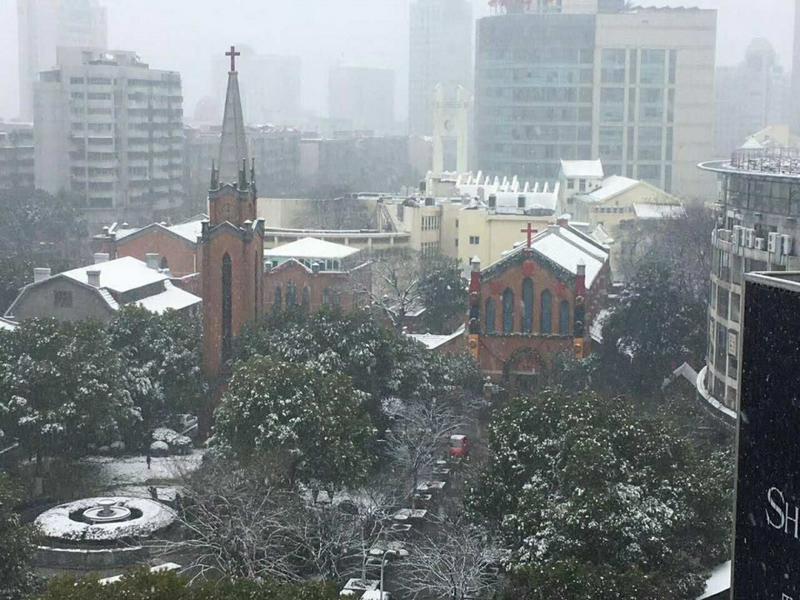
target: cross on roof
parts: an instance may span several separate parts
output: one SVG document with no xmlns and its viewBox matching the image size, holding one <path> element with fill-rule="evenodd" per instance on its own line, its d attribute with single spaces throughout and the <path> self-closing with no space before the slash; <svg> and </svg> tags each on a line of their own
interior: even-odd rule
<svg viewBox="0 0 800 600">
<path fill-rule="evenodd" d="M 230 57 L 231 61 L 231 66 L 230 70 L 232 73 L 236 71 L 235 65 L 235 61 L 236 57 L 241 55 L 241 52 L 236 51 L 234 46 L 232 45 L 229 52 L 226 52 L 225 55 Z"/>
<path fill-rule="evenodd" d="M 523 233 L 527 233 L 527 248 L 531 248 L 533 235 L 534 234 L 538 233 L 538 229 L 533 229 L 531 223 L 528 223 L 526 229 L 519 230 Z"/>
</svg>

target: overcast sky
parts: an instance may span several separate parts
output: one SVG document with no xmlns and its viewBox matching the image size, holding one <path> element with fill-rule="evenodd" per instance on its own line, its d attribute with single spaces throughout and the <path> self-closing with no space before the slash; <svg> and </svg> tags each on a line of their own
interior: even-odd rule
<svg viewBox="0 0 800 600">
<path fill-rule="evenodd" d="M 183 76 L 186 114 L 191 115 L 198 99 L 209 92 L 211 57 L 233 43 L 246 43 L 259 52 L 299 55 L 303 62 L 303 103 L 305 108 L 325 112 L 327 72 L 332 64 L 341 63 L 392 68 L 397 72 L 398 118 L 405 118 L 407 100 L 408 0 L 100 0 L 109 9 L 109 42 L 113 49 L 134 50 L 153 67 L 180 71 Z M 643 5 L 695 6 L 718 9 L 718 64 L 733 64 L 741 60 L 746 46 L 753 37 L 767 37 L 776 48 L 787 71 L 791 65 L 793 0 L 644 0 Z M 16 0 L 0 0 L 0 118 L 17 115 L 18 95 Z M 476 17 L 489 13 L 486 0 L 474 0 Z"/>
</svg>

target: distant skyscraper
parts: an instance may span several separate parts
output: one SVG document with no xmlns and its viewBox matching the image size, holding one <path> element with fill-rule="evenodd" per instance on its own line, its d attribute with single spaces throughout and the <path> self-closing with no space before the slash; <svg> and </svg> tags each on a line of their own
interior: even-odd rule
<svg viewBox="0 0 800 600">
<path fill-rule="evenodd" d="M 716 12 L 711 10 L 658 8 L 625 9 L 621 2 L 574 0 L 526 5 L 522 2 L 478 21 L 475 108 L 476 168 L 492 174 L 514 173 L 536 179 L 556 179 L 560 160 L 601 158 L 608 174 L 618 174 L 647 181 L 664 190 L 695 197 L 706 197 L 714 187 L 714 179 L 696 169 L 696 164 L 712 152 Z"/>
<path fill-rule="evenodd" d="M 788 109 L 790 85 L 789 79 L 780 67 L 775 50 L 767 39 L 757 39 L 752 41 L 741 64 L 734 67 L 721 67 L 717 69 L 715 92 L 716 102 L 715 152 L 717 156 L 724 157 L 743 144 L 747 137 L 770 125 L 788 124 L 793 117 Z"/>
<path fill-rule="evenodd" d="M 150 69 L 134 52 L 59 48 L 57 69 L 43 72 L 35 86 L 34 127 L 36 186 L 52 193 L 64 190 L 73 192 L 86 203 L 90 224 L 107 224 L 116 220 L 142 224 L 168 214 L 183 203 L 183 140 L 181 79 L 177 72 Z"/>
<path fill-rule="evenodd" d="M 329 80 L 329 117 L 337 122 L 337 126 L 345 129 L 368 130 L 378 134 L 390 133 L 395 129 L 394 104 L 395 72 L 389 69 L 343 66 L 331 68 Z"/>
<path fill-rule="evenodd" d="M 33 86 L 40 71 L 55 68 L 57 56 L 56 52 L 58 47 L 89 47 L 101 49 L 107 48 L 107 34 L 106 9 L 100 6 L 96 0 L 18 0 L 20 116 L 23 120 L 32 121 L 33 109 Z"/>
<path fill-rule="evenodd" d="M 415 0 L 410 8 L 409 116 L 409 132 L 418 135 L 432 135 L 434 129 L 433 122 L 436 86 L 441 83 L 449 101 L 455 101 L 458 85 L 472 91 L 473 72 L 472 51 L 474 24 L 471 3 L 467 0 Z"/>
<path fill-rule="evenodd" d="M 258 54 L 250 47 L 244 45 L 235 47 L 242 53 L 237 58 L 237 69 L 246 83 L 241 87 L 241 102 L 245 125 L 258 125 L 271 124 L 282 125 L 294 122 L 302 114 L 301 97 L 302 64 L 300 58 L 295 56 L 267 55 Z M 213 61 L 212 97 L 219 98 L 219 92 L 223 87 L 223 75 L 228 67 L 223 57 L 215 57 Z M 218 113 L 215 120 L 220 118 Z"/>
</svg>

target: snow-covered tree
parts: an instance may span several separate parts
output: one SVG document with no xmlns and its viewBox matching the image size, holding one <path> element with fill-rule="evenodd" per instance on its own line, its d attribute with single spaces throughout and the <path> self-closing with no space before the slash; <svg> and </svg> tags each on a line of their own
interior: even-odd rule
<svg viewBox="0 0 800 600">
<path fill-rule="evenodd" d="M 673 432 L 667 420 L 639 417 L 625 400 L 604 400 L 590 392 L 572 394 L 545 389 L 534 398 L 518 397 L 501 410 L 494 419 L 490 431 L 490 460 L 468 500 L 473 515 L 494 525 L 512 553 L 511 566 L 519 571 L 526 598 L 573 598 L 572 591 L 587 588 L 592 582 L 605 577 L 608 589 L 638 591 L 599 596 L 626 599 L 658 597 L 693 598 L 702 591 L 706 569 L 727 554 L 732 493 L 731 457 L 721 453 L 709 453 Z M 561 596 L 550 591 L 559 589 L 567 590 Z"/>
<path fill-rule="evenodd" d="M 150 431 L 170 415 L 184 412 L 196 414 L 206 399 L 207 387 L 201 372 L 201 337 L 200 326 L 197 320 L 173 311 L 157 315 L 138 307 L 124 307 L 109 326 L 112 346 L 121 353 L 126 367 L 126 379 L 136 405 L 140 406 L 145 433 Z"/>
<path fill-rule="evenodd" d="M 142 418 L 126 385 L 126 368 L 119 354 L 111 347 L 109 337 L 101 325 L 89 322 L 59 324 L 52 320 L 32 320 L 24 323 L 14 332 L 0 336 L 0 427 L 8 439 L 18 439 L 22 448 L 37 459 L 58 453 L 78 455 L 87 451 L 91 445 L 102 445 L 124 438 Z"/>
<path fill-rule="evenodd" d="M 600 349 L 597 375 L 606 383 L 607 387 L 645 393 L 658 389 L 663 381 L 674 369 L 685 361 L 695 365 L 701 363 L 705 352 L 707 322 L 705 301 L 698 301 L 680 280 L 675 278 L 668 265 L 662 262 L 646 262 L 627 285 L 619 303 L 603 325 L 603 343 Z"/>
<path fill-rule="evenodd" d="M 0 473 L 0 600 L 15 600 L 27 597 L 34 584 L 34 580 L 30 563 L 34 550 L 35 532 L 31 526 L 23 524 L 18 514 L 13 510 L 19 499 L 12 484 L 6 475 Z"/>
<path fill-rule="evenodd" d="M 238 365 L 216 415 L 214 440 L 223 451 L 229 451 L 244 461 L 255 459 L 272 462 L 274 471 L 291 487 L 300 481 L 320 489 L 335 490 L 358 483 L 366 474 L 372 459 L 371 448 L 375 433 L 366 409 L 367 394 L 354 388 L 350 377 L 344 374 L 335 356 L 325 355 L 318 360 L 304 363 L 283 361 L 265 357 L 257 357 Z"/>
<path fill-rule="evenodd" d="M 461 324 L 465 322 L 467 307 L 467 282 L 462 276 L 458 260 L 439 254 L 422 259 L 420 269 L 419 290 L 422 303 L 426 309 L 423 318 L 425 328 L 432 333 L 439 334 L 450 334 Z"/>
</svg>

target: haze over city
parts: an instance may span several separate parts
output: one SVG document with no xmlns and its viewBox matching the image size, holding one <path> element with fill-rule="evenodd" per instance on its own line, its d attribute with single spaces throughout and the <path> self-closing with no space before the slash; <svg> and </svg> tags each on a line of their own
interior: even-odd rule
<svg viewBox="0 0 800 600">
<path fill-rule="evenodd" d="M 407 117 L 408 21 L 408 0 L 293 0 L 285 3 L 275 0 L 238 0 L 220 5 L 192 0 L 103 0 L 102 4 L 109 9 L 109 45 L 111 49 L 134 50 L 153 67 L 179 71 L 183 79 L 186 114 L 191 115 L 198 100 L 210 92 L 211 80 L 212 40 L 248 44 L 258 52 L 301 56 L 303 66 L 302 88 L 304 108 L 323 114 L 327 111 L 328 68 L 337 62 L 364 66 L 396 69 L 396 117 L 402 121 Z M 719 9 L 717 63 L 730 66 L 742 59 L 747 44 L 752 37 L 767 37 L 774 46 L 786 71 L 791 69 L 793 6 L 791 0 L 667 0 L 663 2 L 642 2 L 643 5 L 694 6 Z M 8 119 L 16 116 L 18 107 L 17 74 L 17 41 L 15 29 L 11 24 L 0 37 L 0 72 L 8 74 L 0 91 L 0 117 Z M 2 0 L 0 4 L 0 23 L 13 24 L 16 20 L 16 1 Z M 488 2 L 473 0 L 475 18 L 489 14 Z"/>
</svg>

